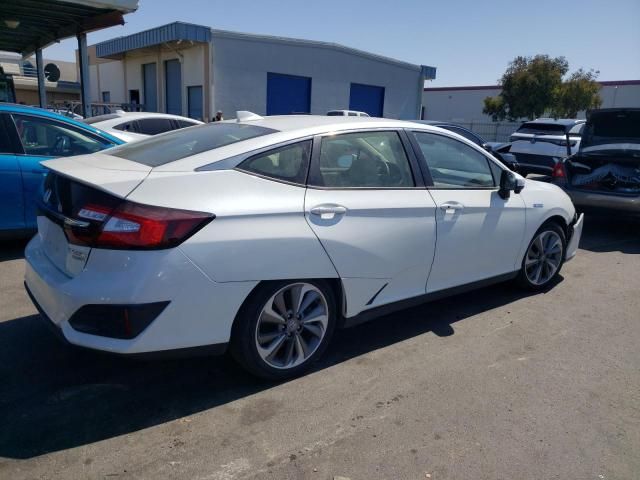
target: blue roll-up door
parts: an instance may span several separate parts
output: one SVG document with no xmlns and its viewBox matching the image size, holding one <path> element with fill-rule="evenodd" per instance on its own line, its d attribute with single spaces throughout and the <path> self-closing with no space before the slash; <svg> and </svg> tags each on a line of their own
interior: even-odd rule
<svg viewBox="0 0 640 480">
<path fill-rule="evenodd" d="M 267 115 L 280 115 L 296 113 L 310 113 L 311 87 L 311 78 L 307 77 L 288 75 L 268 72 L 267 77 Z"/>
<path fill-rule="evenodd" d="M 350 96 L 349 109 L 366 112 L 373 117 L 383 117 L 385 88 L 383 87 L 352 83 L 350 91 Z"/>
<path fill-rule="evenodd" d="M 178 115 L 182 115 L 182 89 L 181 66 L 179 60 L 174 59 L 165 61 L 165 81 L 166 103 L 166 113 Z"/>
<path fill-rule="evenodd" d="M 150 112 L 157 112 L 157 68 L 156 63 L 142 64 L 143 72 L 143 88 L 144 110 Z"/>
<path fill-rule="evenodd" d="M 202 86 L 189 86 L 188 89 L 188 117 L 200 120 L 204 120 L 203 115 L 203 93 Z"/>
</svg>

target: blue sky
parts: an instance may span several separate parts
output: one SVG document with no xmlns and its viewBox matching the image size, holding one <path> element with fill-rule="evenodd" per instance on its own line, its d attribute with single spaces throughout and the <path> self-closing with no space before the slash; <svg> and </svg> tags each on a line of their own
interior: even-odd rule
<svg viewBox="0 0 640 480">
<path fill-rule="evenodd" d="M 508 62 L 516 56 L 544 53 L 554 56 L 565 55 L 572 70 L 580 68 L 600 70 L 600 80 L 617 80 L 640 79 L 640 0 L 538 0 L 531 2 L 492 0 L 326 0 L 318 1 L 292 0 L 141 0 L 138 11 L 125 17 L 126 25 L 89 34 L 90 44 L 180 20 L 228 30 L 285 36 L 334 42 L 418 64 L 437 66 L 437 78 L 431 86 L 450 86 L 494 84 L 502 74 Z M 45 50 L 45 58 L 73 60 L 76 43 L 72 38 Z"/>
</svg>

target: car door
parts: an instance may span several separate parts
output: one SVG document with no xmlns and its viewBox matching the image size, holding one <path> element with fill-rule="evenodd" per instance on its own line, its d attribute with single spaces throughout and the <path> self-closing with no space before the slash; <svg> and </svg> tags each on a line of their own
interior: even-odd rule
<svg viewBox="0 0 640 480">
<path fill-rule="evenodd" d="M 418 168 L 416 159 L 411 149 L 403 138 L 404 132 L 367 130 L 323 136 L 315 139 L 305 201 L 305 217 L 329 256 L 342 280 L 345 291 L 347 316 L 352 316 L 367 308 L 424 294 L 426 281 L 433 259 L 435 244 L 435 204 L 426 191 L 421 176 L 415 174 Z"/>
<path fill-rule="evenodd" d="M 15 153 L 15 146 L 11 140 L 10 129 L 14 128 L 7 114 L 0 114 L 0 230 L 7 230 L 20 229 L 24 228 L 24 202 L 22 192 L 22 180 L 20 168 L 17 157 Z"/>
<path fill-rule="evenodd" d="M 112 143 L 72 125 L 50 118 L 27 114 L 11 114 L 22 150 L 17 157 L 22 179 L 22 190 L 24 209 L 24 223 L 26 228 L 36 228 L 37 199 L 42 192 L 43 180 L 48 170 L 39 163 L 51 158 L 94 153 L 109 147 Z"/>
<path fill-rule="evenodd" d="M 498 192 L 499 179 L 503 168 L 480 150 L 451 137 L 434 133 L 414 131 L 413 135 L 431 178 L 432 186 L 427 187 L 437 207 L 437 241 L 435 257 L 427 285 L 427 292 L 433 292 L 507 274 L 517 269 L 525 228 L 525 205 L 520 195 L 513 194 L 507 199 L 501 198 Z"/>
</svg>

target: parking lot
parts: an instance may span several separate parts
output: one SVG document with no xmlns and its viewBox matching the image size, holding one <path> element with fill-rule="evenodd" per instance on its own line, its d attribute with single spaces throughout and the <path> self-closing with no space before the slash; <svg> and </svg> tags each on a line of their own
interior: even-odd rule
<svg viewBox="0 0 640 480">
<path fill-rule="evenodd" d="M 254 379 L 225 358 L 199 358 L 145 363 L 74 350 L 60 343 L 40 322 L 22 287 L 24 243 L 3 243 L 0 255 L 0 478 L 181 478 L 207 479 L 266 478 L 432 479 L 632 479 L 640 472 L 640 284 L 640 222 L 588 216 L 578 257 L 564 267 L 559 283 L 546 293 L 529 296 L 506 283 L 405 311 L 338 333 L 327 356 L 310 374 L 284 384 L 271 384 Z"/>
</svg>

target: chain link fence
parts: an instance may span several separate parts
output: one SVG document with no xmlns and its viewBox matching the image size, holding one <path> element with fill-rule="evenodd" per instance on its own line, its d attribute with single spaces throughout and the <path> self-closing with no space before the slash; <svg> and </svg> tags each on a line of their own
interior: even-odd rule
<svg viewBox="0 0 640 480">
<path fill-rule="evenodd" d="M 508 142 L 510 135 L 518 129 L 522 122 L 472 122 L 455 122 L 455 123 L 468 129 L 481 136 L 485 141 L 494 142 Z"/>
</svg>

